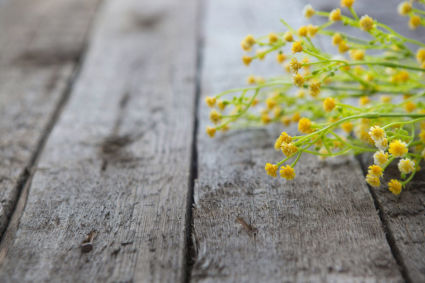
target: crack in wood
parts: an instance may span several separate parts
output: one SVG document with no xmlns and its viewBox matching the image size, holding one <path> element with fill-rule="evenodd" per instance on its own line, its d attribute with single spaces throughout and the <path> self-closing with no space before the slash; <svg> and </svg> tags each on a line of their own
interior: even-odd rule
<svg viewBox="0 0 425 283">
<path fill-rule="evenodd" d="M 194 120 L 191 149 L 191 164 L 189 178 L 189 183 L 185 225 L 186 240 L 185 253 L 185 268 L 182 282 L 187 283 L 191 282 L 192 269 L 197 255 L 196 242 L 196 238 L 194 234 L 193 224 L 194 189 L 196 180 L 198 177 L 198 156 L 197 139 L 199 128 L 199 115 L 200 107 L 201 85 L 201 75 L 203 63 L 203 37 L 202 39 L 203 27 L 204 2 L 201 2 L 198 6 L 197 13 L 197 17 L 196 21 L 198 25 L 196 51 L 197 51 L 196 58 L 196 79 L 195 84 L 194 107 Z"/>
</svg>

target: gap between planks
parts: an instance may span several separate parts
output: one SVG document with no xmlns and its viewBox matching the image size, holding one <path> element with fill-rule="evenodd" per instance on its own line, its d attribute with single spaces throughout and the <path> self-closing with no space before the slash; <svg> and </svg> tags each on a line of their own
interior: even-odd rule
<svg viewBox="0 0 425 283">
<path fill-rule="evenodd" d="M 204 32 L 203 17 L 205 13 L 205 1 L 201 1 L 198 5 L 196 22 L 198 23 L 196 50 L 196 73 L 195 84 L 194 107 L 194 117 L 191 150 L 191 159 L 189 181 L 189 187 L 187 203 L 186 220 L 185 224 L 186 228 L 185 264 L 185 268 L 183 278 L 183 283 L 187 283 L 191 282 L 191 275 L 194 262 L 196 257 L 196 253 L 194 245 L 193 233 L 194 229 L 193 216 L 194 194 L 194 189 L 196 180 L 198 177 L 198 157 L 197 138 L 199 130 L 199 114 L 200 108 L 201 86 L 203 59 L 203 46 L 204 42 L 203 35 Z"/>
</svg>

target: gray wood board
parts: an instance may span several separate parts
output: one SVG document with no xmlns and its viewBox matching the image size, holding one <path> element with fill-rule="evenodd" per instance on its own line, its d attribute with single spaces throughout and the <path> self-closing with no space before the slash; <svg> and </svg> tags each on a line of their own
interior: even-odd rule
<svg viewBox="0 0 425 283">
<path fill-rule="evenodd" d="M 36 155 L 41 142 L 47 133 L 47 129 L 54 118 L 54 114 L 64 96 L 69 83 L 83 51 L 90 24 L 99 1 L 95 0 L 66 0 L 62 1 L 46 0 L 15 0 L 2 2 L 0 9 L 0 158 L 0 235 L 4 231 L 16 203 L 20 188 L 25 181 Z"/>
<path fill-rule="evenodd" d="M 151 1 L 125 0 L 109 0 L 103 5 L 96 23 L 86 58 L 67 105 L 53 130 L 40 159 L 28 193 L 28 198 L 16 232 L 9 243 L 0 267 L 0 282 L 118 282 L 171 281 L 182 280 L 185 276 L 186 252 L 185 222 L 190 181 L 190 165 L 194 119 L 197 35 L 197 0 L 177 2 L 171 0 Z M 93 241 L 82 249 L 81 244 L 91 232 L 95 233 Z"/>
<path fill-rule="evenodd" d="M 208 124 L 208 108 L 202 103 L 200 114 L 200 127 L 198 139 L 198 179 L 195 188 L 195 207 L 193 211 L 194 228 L 193 237 L 195 256 L 191 280 L 206 282 L 220 281 L 279 282 L 286 281 L 313 282 L 404 281 L 385 237 L 382 225 L 358 163 L 351 159 L 329 160 L 323 163 L 313 157 L 305 155 L 296 167 L 298 177 L 290 182 L 265 176 L 264 165 L 267 161 L 277 161 L 279 157 L 273 148 L 274 140 L 282 130 L 279 126 L 259 129 L 236 130 L 210 140 L 203 131 Z M 257 1 L 215 1 L 207 1 L 205 24 L 205 44 L 202 72 L 202 97 L 244 84 L 247 75 L 253 73 L 260 75 L 275 74 L 282 72 L 271 56 L 263 63 L 254 62 L 251 68 L 244 67 L 240 60 L 242 53 L 238 42 L 247 34 L 264 35 L 271 31 L 283 31 L 278 18 L 283 18 L 296 27 L 305 23 L 301 15 L 304 3 L 294 1 L 290 6 L 280 1 L 268 1 L 267 5 Z M 239 216 L 258 230 L 255 236 L 236 221 Z"/>
</svg>

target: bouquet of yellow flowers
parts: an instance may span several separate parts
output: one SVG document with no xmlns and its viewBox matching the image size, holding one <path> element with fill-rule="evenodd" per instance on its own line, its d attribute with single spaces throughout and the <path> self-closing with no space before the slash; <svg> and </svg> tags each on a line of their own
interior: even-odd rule
<svg viewBox="0 0 425 283">
<path fill-rule="evenodd" d="M 272 177 L 280 176 L 291 181 L 296 175 L 294 167 L 304 153 L 317 155 L 322 159 L 335 156 L 373 152 L 374 165 L 369 166 L 365 182 L 374 187 L 379 187 L 386 168 L 393 162 L 397 162 L 400 176 L 387 184 L 390 191 L 398 195 L 420 169 L 419 165 L 425 156 L 425 43 L 404 36 L 367 15 L 359 17 L 353 8 L 354 0 L 341 0 L 341 7 L 349 10 L 351 16 L 344 16 L 339 7 L 330 12 L 316 11 L 310 4 L 305 7 L 303 13 L 307 19 L 315 16 L 328 18 L 326 22 L 319 26 L 311 24 L 295 29 L 283 20 L 286 31 L 258 37 L 248 35 L 241 41 L 241 47 L 246 52 L 241 61 L 248 66 L 254 60 L 262 60 L 274 52 L 277 63 L 282 65 L 287 74 L 269 78 L 250 76 L 247 81 L 249 86 L 228 90 L 207 98 L 205 102 L 211 107 L 210 118 L 215 125 L 207 127 L 206 133 L 213 138 L 217 131 L 225 131 L 236 125 L 263 125 L 271 123 L 281 123 L 284 127 L 296 122 L 299 134 L 294 137 L 283 131 L 273 146 L 284 155 L 279 162 L 265 164 L 265 172 Z M 417 3 L 403 2 L 398 7 L 399 14 L 409 17 L 408 25 L 412 30 L 425 25 L 425 0 L 418 0 Z M 326 36 L 339 51 L 338 55 L 329 54 L 314 44 L 313 38 L 318 35 Z M 360 37 L 330 29 L 337 21 L 362 31 L 365 35 Z"/>
</svg>

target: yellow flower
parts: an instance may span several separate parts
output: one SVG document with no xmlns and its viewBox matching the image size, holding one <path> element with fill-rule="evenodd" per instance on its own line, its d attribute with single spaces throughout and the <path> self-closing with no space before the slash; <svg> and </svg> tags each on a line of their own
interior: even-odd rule
<svg viewBox="0 0 425 283">
<path fill-rule="evenodd" d="M 255 84 L 256 82 L 255 76 L 254 75 L 250 75 L 249 77 L 248 75 L 247 82 L 249 84 Z"/>
<path fill-rule="evenodd" d="M 334 98 L 330 97 L 326 98 L 323 102 L 323 107 L 326 112 L 331 112 L 335 107 L 336 103 Z"/>
<path fill-rule="evenodd" d="M 265 113 L 261 115 L 261 119 L 262 123 L 267 124 L 271 122 L 271 119 L 267 113 Z"/>
<path fill-rule="evenodd" d="M 298 32 L 297 30 L 298 35 L 303 37 L 307 36 L 308 32 L 307 26 L 301 26 L 298 30 Z"/>
<path fill-rule="evenodd" d="M 420 139 L 424 144 L 425 142 L 425 129 L 421 129 L 421 132 L 419 134 Z"/>
<path fill-rule="evenodd" d="M 214 124 L 215 122 L 215 124 L 219 122 L 221 118 L 221 114 L 214 109 L 210 112 L 210 119 Z"/>
<path fill-rule="evenodd" d="M 242 62 L 247 66 L 249 66 L 252 61 L 252 57 L 245 55 L 242 57 Z"/>
<path fill-rule="evenodd" d="M 376 141 L 380 141 L 386 137 L 386 135 L 385 130 L 380 127 L 381 126 L 376 125 L 376 126 L 371 127 L 369 133 L 370 137 L 376 142 Z"/>
<path fill-rule="evenodd" d="M 214 136 L 216 132 L 216 128 L 214 127 L 210 127 L 209 125 L 206 129 L 206 132 L 211 138 L 214 137 Z"/>
<path fill-rule="evenodd" d="M 406 112 L 410 113 L 414 111 L 416 108 L 416 104 L 410 101 L 408 102 L 404 105 L 404 107 L 406 111 Z"/>
<path fill-rule="evenodd" d="M 266 99 L 266 105 L 268 109 L 273 109 L 277 104 L 277 102 L 274 97 L 270 97 Z"/>
<path fill-rule="evenodd" d="M 309 133 L 312 131 L 311 126 L 311 121 L 307 118 L 301 118 L 298 123 L 298 130 L 302 133 L 308 134 Z"/>
<path fill-rule="evenodd" d="M 400 194 L 402 189 L 402 185 L 401 182 L 395 179 L 392 179 L 388 184 L 388 188 L 394 195 L 398 195 Z"/>
<path fill-rule="evenodd" d="M 353 4 L 356 1 L 354 0 L 341 0 L 340 5 L 343 7 L 351 8 Z"/>
<path fill-rule="evenodd" d="M 366 105 L 370 103 L 370 98 L 367 96 L 362 96 L 359 100 L 359 105 L 363 106 Z"/>
<path fill-rule="evenodd" d="M 308 65 L 310 62 L 308 57 L 304 57 L 301 61 L 301 65 L 302 64 L 305 71 L 308 71 L 309 69 L 309 65 Z"/>
<path fill-rule="evenodd" d="M 217 105 L 220 110 L 224 110 L 226 106 L 226 103 L 222 100 L 218 100 Z"/>
<path fill-rule="evenodd" d="M 294 179 L 295 175 L 295 170 L 289 165 L 285 165 L 287 166 L 282 166 L 280 169 L 280 176 L 285 179 L 290 180 Z"/>
<path fill-rule="evenodd" d="M 267 174 L 268 175 L 273 177 L 277 177 L 277 174 L 278 166 L 274 164 L 268 163 L 267 162 L 265 166 L 265 170 Z"/>
<path fill-rule="evenodd" d="M 392 97 L 387 95 L 382 95 L 380 98 L 381 102 L 386 103 L 390 103 L 392 99 Z"/>
<path fill-rule="evenodd" d="M 375 141 L 375 146 L 381 150 L 385 150 L 388 146 L 388 142 L 387 138 L 382 138 L 384 139 Z"/>
<path fill-rule="evenodd" d="M 361 125 L 357 125 L 355 129 L 355 135 L 361 140 L 367 142 L 371 144 L 374 144 L 374 142 L 369 135 L 368 130 L 369 130 L 369 126 L 366 124 L 359 124 Z"/>
<path fill-rule="evenodd" d="M 341 41 L 338 45 L 338 50 L 340 53 L 344 53 L 348 51 L 349 50 L 349 46 L 347 45 L 345 41 Z"/>
<path fill-rule="evenodd" d="M 378 176 L 374 175 L 367 174 L 366 177 L 366 181 L 370 186 L 375 187 L 379 187 L 381 183 L 380 184 L 380 180 Z"/>
<path fill-rule="evenodd" d="M 412 6 L 411 3 L 410 3 L 406 1 L 407 2 L 403 2 L 398 5 L 398 13 L 401 15 L 406 15 L 412 10 Z"/>
<path fill-rule="evenodd" d="M 415 162 L 407 158 L 405 159 L 401 159 L 398 164 L 398 168 L 402 174 L 408 174 L 415 170 Z"/>
<path fill-rule="evenodd" d="M 403 96 L 403 100 L 405 100 L 409 99 L 412 95 L 410 94 L 404 94 Z"/>
<path fill-rule="evenodd" d="M 248 35 L 242 40 L 241 45 L 242 49 L 246 51 L 250 51 L 252 46 L 256 43 L 255 39 L 252 35 Z"/>
<path fill-rule="evenodd" d="M 294 41 L 293 40 L 293 36 L 291 32 L 289 31 L 287 31 L 284 35 L 284 37 L 285 41 L 290 42 Z"/>
<path fill-rule="evenodd" d="M 255 44 L 256 42 L 255 37 L 254 39 L 253 35 L 249 35 L 251 34 L 247 35 L 244 39 L 245 42 L 247 42 L 247 44 L 251 45 L 251 46 Z"/>
<path fill-rule="evenodd" d="M 391 77 L 391 81 L 394 82 L 405 82 L 409 80 L 409 73 L 407 71 L 403 70 L 395 74 Z"/>
<path fill-rule="evenodd" d="M 247 42 L 243 40 L 242 42 L 241 40 L 241 48 L 245 51 L 250 51 L 252 50 L 250 45 L 248 44 L 247 43 Z"/>
<path fill-rule="evenodd" d="M 319 151 L 320 154 L 323 154 L 318 156 L 319 160 L 324 160 L 330 156 L 326 156 L 331 153 L 325 148 L 327 147 L 322 147 Z"/>
<path fill-rule="evenodd" d="M 283 142 L 281 145 L 281 149 L 282 151 L 287 157 L 290 156 L 298 151 L 298 149 L 295 145 L 295 144 L 291 142 L 289 143 Z"/>
<path fill-rule="evenodd" d="M 418 15 L 414 15 L 410 17 L 409 22 L 409 28 L 412 29 L 416 29 L 421 23 L 421 19 Z"/>
<path fill-rule="evenodd" d="M 205 100 L 206 104 L 210 107 L 213 107 L 214 106 L 216 102 L 216 98 L 214 97 L 209 97 L 209 96 L 205 98 Z"/>
<path fill-rule="evenodd" d="M 340 35 L 342 34 L 337 33 L 333 35 L 332 40 L 332 44 L 335 45 L 339 45 L 343 40 L 342 36 Z"/>
<path fill-rule="evenodd" d="M 353 128 L 353 124 L 350 122 L 345 122 L 341 124 L 341 128 L 347 133 L 350 133 L 351 132 Z"/>
<path fill-rule="evenodd" d="M 289 62 L 285 64 L 284 63 L 284 68 L 287 73 L 291 73 L 291 66 Z"/>
<path fill-rule="evenodd" d="M 297 122 L 301 119 L 301 117 L 299 112 L 295 112 L 292 117 L 292 121 Z"/>
<path fill-rule="evenodd" d="M 281 117 L 282 109 L 280 106 L 275 106 L 277 107 L 274 107 L 273 111 L 274 117 L 278 118 L 280 115 Z"/>
<path fill-rule="evenodd" d="M 365 55 L 365 51 L 364 50 L 360 50 L 354 49 L 352 51 L 351 49 L 349 53 L 352 60 L 356 60 L 358 61 L 363 60 Z"/>
<path fill-rule="evenodd" d="M 377 151 L 373 156 L 374 160 L 374 164 L 378 165 L 379 166 L 384 166 L 385 164 L 388 160 L 388 153 L 383 152 L 385 151 L 379 150 L 381 151 Z"/>
<path fill-rule="evenodd" d="M 321 83 L 316 81 L 314 82 L 312 82 L 309 87 L 309 91 L 311 96 L 313 97 L 317 97 L 320 93 Z"/>
<path fill-rule="evenodd" d="M 301 64 L 296 58 L 292 58 L 290 62 L 289 61 L 290 70 L 295 73 L 297 73 L 300 68 L 301 68 Z"/>
<path fill-rule="evenodd" d="M 417 51 L 416 56 L 416 58 L 419 64 L 420 63 L 424 63 L 425 61 L 425 48 L 421 48 Z"/>
<path fill-rule="evenodd" d="M 363 16 L 362 16 L 359 22 L 360 26 L 361 29 L 365 31 L 369 31 L 373 28 L 374 24 L 374 22 L 372 18 L 367 15 Z"/>
<path fill-rule="evenodd" d="M 308 35 L 311 37 L 314 37 L 318 31 L 319 29 L 319 27 L 314 25 L 311 25 L 311 24 L 307 26 Z"/>
<path fill-rule="evenodd" d="M 282 142 L 289 143 L 293 142 L 292 141 L 292 137 L 285 132 L 282 132 L 280 136 L 282 138 Z"/>
<path fill-rule="evenodd" d="M 285 117 L 282 117 L 280 121 L 281 121 L 281 123 L 285 126 L 289 126 L 291 123 L 291 118 L 287 116 L 283 116 Z"/>
<path fill-rule="evenodd" d="M 406 143 L 399 140 L 395 140 L 391 142 L 389 146 L 389 153 L 395 157 L 402 157 L 407 154 L 408 150 Z"/>
<path fill-rule="evenodd" d="M 299 87 L 302 87 L 304 83 L 305 80 L 304 79 L 302 75 L 298 73 L 294 75 L 293 78 L 294 84 Z"/>
<path fill-rule="evenodd" d="M 286 57 L 283 53 L 278 53 L 276 57 L 277 62 L 279 63 L 283 63 L 285 61 Z"/>
<path fill-rule="evenodd" d="M 341 15 L 341 11 L 338 7 L 337 9 L 332 10 L 329 15 L 329 20 L 332 21 L 340 21 L 342 19 Z"/>
<path fill-rule="evenodd" d="M 383 175 L 383 168 L 381 166 L 377 165 L 372 165 L 368 167 L 368 174 L 373 175 L 378 177 L 382 177 Z"/>
<path fill-rule="evenodd" d="M 315 13 L 315 9 L 314 11 L 313 7 L 309 4 L 304 7 L 303 12 L 304 17 L 309 18 L 311 18 Z"/>
<path fill-rule="evenodd" d="M 263 51 L 265 50 L 258 50 L 256 51 L 256 55 L 260 60 L 264 60 L 264 59 L 266 55 L 267 54 Z"/>
<path fill-rule="evenodd" d="M 269 41 L 270 44 L 274 43 L 278 41 L 278 35 L 275 33 L 269 33 L 268 37 Z"/>
<path fill-rule="evenodd" d="M 292 45 L 292 53 L 296 53 L 304 51 L 303 50 L 303 49 L 302 45 L 300 41 L 295 41 Z"/>
</svg>

